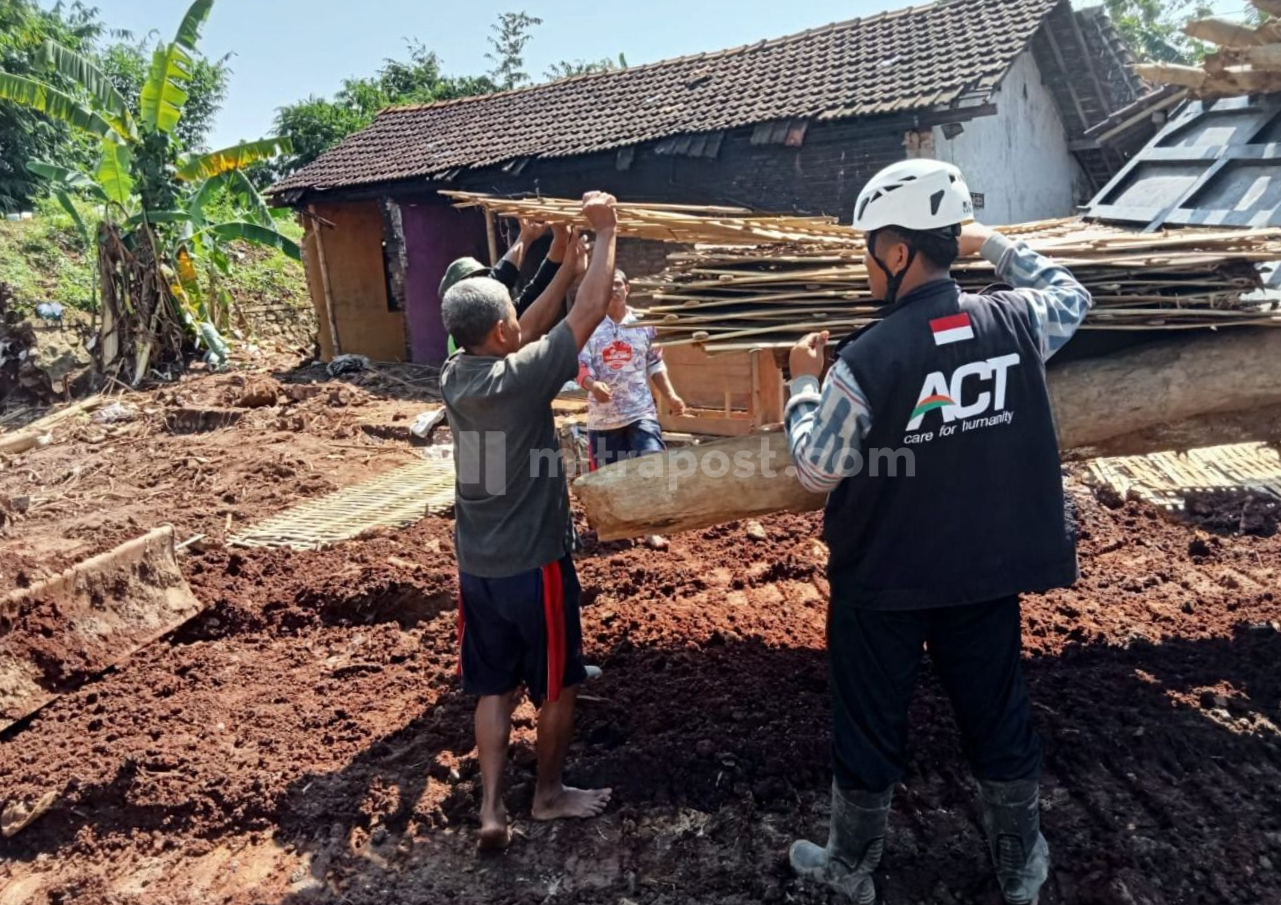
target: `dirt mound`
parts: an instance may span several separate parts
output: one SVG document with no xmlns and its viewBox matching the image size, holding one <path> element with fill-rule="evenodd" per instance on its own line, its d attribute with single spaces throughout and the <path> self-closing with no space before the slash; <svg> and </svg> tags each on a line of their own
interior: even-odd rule
<svg viewBox="0 0 1281 905">
<path fill-rule="evenodd" d="M 285 390 L 278 381 L 266 376 L 259 375 L 243 380 L 243 385 L 230 387 L 226 404 L 241 408 L 250 409 L 276 406 L 285 395 Z"/>
<path fill-rule="evenodd" d="M 553 894 L 581 903 L 829 901 L 791 878 L 782 859 L 791 838 L 821 836 L 826 813 L 828 709 L 824 632 L 826 593 L 817 515 L 764 519 L 765 541 L 750 540 L 741 524 L 673 538 L 669 554 L 591 539 L 579 565 L 588 603 L 584 613 L 586 653 L 606 674 L 585 691 L 570 772 L 572 781 L 613 785 L 618 804 L 592 825 L 545 827 L 525 820 L 532 794 L 534 713 L 517 711 L 509 785 L 518 845 L 500 861 L 477 864 L 470 842 L 480 784 L 471 741 L 471 702 L 457 689 L 451 524 L 434 518 L 401 532 L 317 553 L 209 550 L 187 562 L 187 580 L 210 608 L 168 643 L 148 648 L 121 670 L 53 704 L 28 730 L 0 745 L 10 796 L 27 802 L 58 789 L 51 811 L 16 838 L 9 882 L 37 876 L 68 903 L 99 901 L 108 894 L 86 880 L 104 875 L 114 895 L 148 862 L 168 865 L 148 894 L 181 901 L 282 902 L 482 901 L 533 905 Z M 1277 675 L 1277 539 L 1204 537 L 1135 502 L 1109 510 L 1079 495 L 1083 577 L 1077 588 L 1025 601 L 1027 668 L 1046 749 L 1045 826 L 1056 856 L 1045 905 L 1278 901 L 1281 825 L 1272 806 L 1281 790 L 1281 679 Z M 909 777 L 897 800 L 881 884 L 888 901 L 994 904 L 959 737 L 945 696 L 927 670 L 913 710 Z M 58 853 L 63 867 L 36 869 L 39 853 Z"/>
<path fill-rule="evenodd" d="M 1276 534 L 1281 523 L 1281 500 L 1269 494 L 1245 490 L 1192 491 L 1185 495 L 1185 515 L 1188 521 L 1206 530 L 1221 533 L 1270 537 Z"/>
</svg>

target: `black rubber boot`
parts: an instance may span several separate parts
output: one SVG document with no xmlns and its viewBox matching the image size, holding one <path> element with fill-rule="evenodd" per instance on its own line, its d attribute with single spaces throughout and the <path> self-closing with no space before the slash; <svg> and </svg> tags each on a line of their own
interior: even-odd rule
<svg viewBox="0 0 1281 905">
<path fill-rule="evenodd" d="M 870 905 L 877 899 L 872 875 L 879 864 L 884 851 L 887 822 L 892 796 L 892 788 L 878 794 L 842 789 L 832 784 L 832 814 L 827 848 L 805 841 L 794 842 L 789 853 L 790 864 L 799 876 L 828 885 L 861 905 Z"/>
<path fill-rule="evenodd" d="M 1010 782 L 981 782 L 983 818 L 991 855 L 1006 905 L 1036 905 L 1041 887 L 1048 877 L 1049 859 L 1048 845 L 1040 832 L 1039 789 L 1036 779 Z"/>
</svg>

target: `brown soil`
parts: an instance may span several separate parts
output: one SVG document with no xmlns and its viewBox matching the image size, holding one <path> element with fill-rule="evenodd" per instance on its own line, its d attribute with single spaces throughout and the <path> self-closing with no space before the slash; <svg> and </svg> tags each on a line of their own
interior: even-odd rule
<svg viewBox="0 0 1281 905">
<path fill-rule="evenodd" d="M 457 688 L 451 522 L 442 518 L 316 554 L 192 547 L 183 571 L 207 612 L 116 670 L 59 699 L 0 745 L 0 799 L 30 803 L 55 790 L 53 808 L 6 844 L 0 902 L 454 903 L 820 903 L 833 899 L 792 879 L 784 861 L 790 840 L 825 832 L 828 730 L 823 559 L 816 515 L 763 519 L 764 541 L 736 525 L 673 538 L 669 553 L 588 539 L 581 560 L 586 651 L 606 676 L 585 690 L 569 772 L 572 782 L 613 786 L 616 803 L 593 823 L 552 825 L 531 822 L 533 711 L 518 710 L 509 785 L 517 839 L 507 855 L 478 859 L 473 850 L 479 780 L 471 739 L 471 704 Z M 1211 534 L 1133 502 L 1105 508 L 1079 490 L 1083 577 L 1077 588 L 1025 601 L 1026 665 L 1046 746 L 1044 824 L 1055 862 L 1044 905 L 1281 903 L 1281 606 L 1281 538 Z M 0 537 L 5 583 L 78 557 L 165 519 L 220 541 L 227 512 L 240 524 L 403 461 L 403 445 L 378 443 L 360 425 L 413 417 L 423 404 L 377 399 L 361 389 L 363 404 L 333 407 L 320 396 L 281 407 L 308 424 L 301 432 L 277 430 L 277 409 L 252 409 L 235 426 L 192 436 L 153 431 L 127 456 L 80 439 L 31 454 L 23 465 L 49 480 L 77 464 L 91 470 L 59 506 L 36 507 Z M 996 904 L 958 734 L 944 694 L 928 674 L 914 703 L 911 772 L 896 801 L 881 882 L 885 902 Z M 13 469 L 0 474 L 0 495 L 56 495 L 59 482 L 32 487 Z M 102 493 L 109 458 L 122 494 L 88 513 L 76 492 Z M 182 390 L 185 406 L 223 398 L 225 377 Z M 337 439 L 370 451 L 335 449 Z"/>
<path fill-rule="evenodd" d="M 1242 534 L 1269 537 L 1275 535 L 1281 522 L 1281 501 L 1269 495 L 1250 491 L 1234 491 L 1213 490 L 1189 493 L 1186 497 L 1185 507 L 1188 520 L 1210 531 L 1232 535 Z"/>
</svg>

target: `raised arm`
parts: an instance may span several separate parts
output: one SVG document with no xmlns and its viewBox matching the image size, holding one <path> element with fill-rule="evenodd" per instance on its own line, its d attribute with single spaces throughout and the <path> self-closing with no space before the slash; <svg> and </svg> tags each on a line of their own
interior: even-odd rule
<svg viewBox="0 0 1281 905">
<path fill-rule="evenodd" d="M 1088 290 L 1065 268 L 1021 242 L 1017 242 L 989 228 L 969 223 L 962 234 L 961 249 L 963 254 L 981 253 L 983 257 L 995 266 L 998 278 L 1009 283 L 1026 302 L 1034 334 L 1040 343 L 1043 360 L 1047 361 L 1067 344 L 1084 321 L 1092 305 L 1092 298 Z"/>
<path fill-rule="evenodd" d="M 570 244 L 574 238 L 572 227 L 567 224 L 559 224 L 553 227 L 553 239 L 552 244 L 534 276 L 527 285 L 522 288 L 515 300 L 518 317 L 522 316 L 550 286 L 562 269 Z"/>
<path fill-rule="evenodd" d="M 577 236 L 568 226 L 557 227 L 548 258 L 556 257 L 557 269 L 551 281 L 534 302 L 521 312 L 518 304 L 518 311 L 522 334 L 522 346 L 534 341 L 545 335 L 559 322 L 565 298 L 577 274 L 574 266 L 560 266 L 566 255 L 571 244 L 577 242 Z"/>
<path fill-rule="evenodd" d="M 584 196 L 583 214 L 595 234 L 595 242 L 587 270 L 576 296 L 575 303 L 568 316 L 567 321 L 579 350 L 583 349 L 590 338 L 607 314 L 611 298 L 615 269 L 615 256 L 617 217 L 614 197 L 602 192 L 589 192 Z"/>
<path fill-rule="evenodd" d="M 506 285 L 509 290 L 514 290 L 518 282 L 526 251 L 532 244 L 546 232 L 547 226 L 540 222 L 521 219 L 519 223 L 519 234 L 517 239 L 508 249 L 502 258 L 492 271 L 493 278 Z"/>
</svg>

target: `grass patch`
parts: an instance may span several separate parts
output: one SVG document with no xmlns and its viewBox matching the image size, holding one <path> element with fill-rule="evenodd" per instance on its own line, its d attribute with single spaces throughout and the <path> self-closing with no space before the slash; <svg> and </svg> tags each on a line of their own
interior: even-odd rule
<svg viewBox="0 0 1281 905">
<path fill-rule="evenodd" d="M 69 217 L 60 211 L 55 214 L 47 207 L 43 207 L 31 221 L 0 221 L 0 281 L 12 286 L 18 310 L 28 310 L 38 302 L 57 301 L 65 306 L 85 310 L 91 310 L 95 273 L 87 252 Z"/>
<path fill-rule="evenodd" d="M 38 302 L 55 301 L 71 308 L 92 312 L 96 275 L 94 265 L 69 216 L 53 203 L 40 204 L 34 220 L 13 222 L 0 219 L 0 281 L 12 287 L 18 311 L 29 312 Z M 230 275 L 220 279 L 238 304 L 280 303 L 293 307 L 308 306 L 309 302 L 303 266 L 277 250 L 234 242 L 228 249 L 233 264 Z M 277 222 L 281 232 L 297 241 L 301 239 L 302 229 L 289 219 Z M 83 214 L 87 223 L 92 223 L 92 210 L 86 207 Z"/>
</svg>

